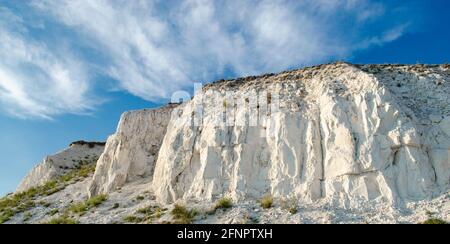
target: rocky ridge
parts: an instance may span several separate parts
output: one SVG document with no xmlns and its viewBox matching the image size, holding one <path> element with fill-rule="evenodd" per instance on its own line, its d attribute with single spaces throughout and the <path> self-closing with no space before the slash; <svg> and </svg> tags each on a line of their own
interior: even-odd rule
<svg viewBox="0 0 450 244">
<path fill-rule="evenodd" d="M 201 212 L 193 221 L 199 223 L 418 223 L 432 216 L 450 221 L 449 187 L 450 183 L 450 65 L 353 65 L 345 63 L 335 63 L 275 74 L 220 81 L 206 85 L 191 101 L 158 109 L 127 112 L 122 116 L 116 133 L 108 139 L 106 147 L 97 164 L 95 174 L 43 199 L 49 202 L 59 202 L 53 207 L 60 212 L 60 216 L 73 218 L 82 223 L 104 223 L 127 222 L 161 223 L 171 221 L 170 209 L 180 202 Z M 68 215 L 72 203 L 99 196 L 109 196 L 107 200 L 95 209 L 80 216 L 73 213 Z M 28 209 L 32 216 L 26 221 L 36 223 L 51 220 L 43 205 Z M 230 198 L 234 204 L 232 210 L 209 211 L 218 199 Z M 259 200 L 269 196 L 274 199 L 274 207 L 270 209 L 261 208 Z M 9 223 L 23 223 L 25 213 L 13 216 Z"/>
<path fill-rule="evenodd" d="M 63 175 L 76 168 L 84 165 L 95 164 L 98 159 L 104 150 L 105 143 L 99 142 L 92 142 L 78 141 L 70 144 L 69 148 L 66 149 L 53 155 L 47 156 L 44 160 L 31 170 L 18 186 L 15 192 L 23 192 L 29 190 L 30 188 L 38 186 Z"/>
<path fill-rule="evenodd" d="M 450 180 L 449 141 L 449 71 L 447 66 L 430 66 L 374 65 L 358 66 L 342 63 L 315 67 L 245 80 L 219 82 L 209 86 L 191 102 L 179 107 L 176 119 L 170 121 L 156 166 L 153 187 L 157 199 L 164 204 L 181 200 L 210 201 L 227 196 L 237 200 L 246 199 L 258 199 L 267 194 L 279 198 L 292 198 L 310 202 L 322 199 L 341 207 L 359 206 L 369 201 L 400 203 L 406 200 L 419 200 L 433 197 L 448 189 Z M 279 96 L 277 110 L 262 106 L 254 110 L 242 105 L 238 106 L 236 100 L 250 99 L 260 91 L 269 91 Z M 203 98 L 202 118 L 204 126 L 193 126 L 191 117 L 195 111 L 195 99 Z M 222 94 L 235 90 L 233 97 L 225 102 L 229 106 L 224 117 L 222 104 L 210 90 L 217 90 Z M 233 117 L 234 121 L 243 121 L 242 125 L 215 124 L 217 118 Z M 255 113 L 258 120 L 257 126 L 248 126 L 251 112 Z M 258 102 L 269 98 L 264 95 L 257 98 Z"/>
</svg>

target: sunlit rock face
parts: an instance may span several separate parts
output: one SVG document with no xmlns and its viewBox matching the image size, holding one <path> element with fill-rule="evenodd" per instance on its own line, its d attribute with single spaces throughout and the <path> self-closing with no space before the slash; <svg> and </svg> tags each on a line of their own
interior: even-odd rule
<svg viewBox="0 0 450 244">
<path fill-rule="evenodd" d="M 273 75 L 218 82 L 207 86 L 190 101 L 177 108 L 173 114 L 160 150 L 153 179 L 153 188 L 158 200 L 165 203 L 181 200 L 209 201 L 225 196 L 230 196 L 238 200 L 249 198 L 260 198 L 266 195 L 310 201 L 325 199 L 334 204 L 348 206 L 367 201 L 393 202 L 404 199 L 424 199 L 449 188 L 450 176 L 449 148 L 450 144 L 450 85 L 448 66 L 410 66 L 376 65 L 358 66 L 340 63 L 320 66 Z"/>
<path fill-rule="evenodd" d="M 98 161 L 92 184 L 89 188 L 90 195 L 96 195 L 109 192 L 114 191 L 121 187 L 126 183 L 142 177 L 151 177 L 154 170 L 154 163 L 158 156 L 159 149 L 166 132 L 166 128 L 169 121 L 171 112 L 175 105 L 169 105 L 159 109 L 132 111 L 124 113 L 121 118 L 116 133 L 108 138 L 105 150 Z"/>
<path fill-rule="evenodd" d="M 66 173 L 71 170 L 83 165 L 94 164 L 96 163 L 99 157 L 103 153 L 104 147 L 104 143 L 98 142 L 89 142 L 79 141 L 73 143 L 67 148 L 53 155 L 48 156 L 39 164 L 32 169 L 17 187 L 16 192 L 21 192 L 29 190 L 30 188 L 39 186 Z"/>
<path fill-rule="evenodd" d="M 236 200 L 255 199 L 270 195 L 276 198 L 293 199 L 311 202 L 321 200 L 337 206 L 355 206 L 368 201 L 394 203 L 403 200 L 417 200 L 435 196 L 449 189 L 450 179 L 450 73 L 448 65 L 366 65 L 362 66 L 343 63 L 335 63 L 281 73 L 212 83 L 197 92 L 193 99 L 178 106 L 172 105 L 160 109 L 129 112 L 123 115 L 116 134 L 109 138 L 105 151 L 99 160 L 93 182 L 89 189 L 91 195 L 113 192 L 127 183 L 143 177 L 152 178 L 151 190 L 161 204 L 178 201 L 212 201 L 228 195 Z"/>
</svg>

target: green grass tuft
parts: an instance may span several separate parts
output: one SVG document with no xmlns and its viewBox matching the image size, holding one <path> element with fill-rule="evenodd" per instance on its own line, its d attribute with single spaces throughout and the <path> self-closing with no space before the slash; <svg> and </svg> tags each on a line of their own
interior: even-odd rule
<svg viewBox="0 0 450 244">
<path fill-rule="evenodd" d="M 289 208 L 289 213 L 294 214 L 296 214 L 298 212 L 298 208 L 293 206 Z"/>
<path fill-rule="evenodd" d="M 80 215 L 80 216 L 85 214 L 87 211 L 100 205 L 105 201 L 107 200 L 107 196 L 105 195 L 98 195 L 100 196 L 96 196 L 89 199 L 84 202 L 80 202 L 72 204 L 69 208 L 68 210 L 73 213 L 76 214 Z"/>
<path fill-rule="evenodd" d="M 140 223 L 144 221 L 144 219 L 140 217 L 132 215 L 128 216 L 126 216 L 123 220 L 127 223 Z"/>
<path fill-rule="evenodd" d="M 87 204 L 86 206 L 85 202 L 81 202 L 79 203 L 75 203 L 69 206 L 68 210 L 73 213 L 76 214 L 80 215 L 84 215 L 85 213 L 88 209 Z"/>
<path fill-rule="evenodd" d="M 100 205 L 107 200 L 107 195 L 103 194 L 91 198 L 87 200 L 86 205 L 90 208 L 96 207 Z"/>
<path fill-rule="evenodd" d="M 273 205 L 273 197 L 271 196 L 267 196 L 263 197 L 260 201 L 261 207 L 265 209 L 271 208 Z"/>
<path fill-rule="evenodd" d="M 54 218 L 47 222 L 46 224 L 75 224 L 79 223 L 75 220 L 69 217 L 64 215 L 65 216 L 59 216 L 61 217 Z"/>
<path fill-rule="evenodd" d="M 448 224 L 448 223 L 441 219 L 433 218 L 431 218 L 422 223 L 423 224 L 440 224 L 440 225 L 444 224 Z"/>
<path fill-rule="evenodd" d="M 8 209 L 4 209 L 0 214 L 0 224 L 2 224 L 10 220 L 16 213 L 16 212 L 9 208 Z"/>
<path fill-rule="evenodd" d="M 193 209 L 189 210 L 184 206 L 182 205 L 176 204 L 174 208 L 171 213 L 173 217 L 176 224 L 192 224 L 193 222 L 194 217 L 197 215 L 197 211 Z"/>
<path fill-rule="evenodd" d="M 233 206 L 233 202 L 231 198 L 223 198 L 219 200 L 218 200 L 215 206 L 215 210 L 220 209 L 227 209 L 232 207 Z"/>
</svg>

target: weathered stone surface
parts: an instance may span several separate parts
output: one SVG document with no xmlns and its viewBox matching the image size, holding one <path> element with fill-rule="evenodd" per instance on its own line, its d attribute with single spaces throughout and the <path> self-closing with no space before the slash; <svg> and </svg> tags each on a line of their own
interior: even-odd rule
<svg viewBox="0 0 450 244">
<path fill-rule="evenodd" d="M 351 206 L 369 200 L 389 202 L 405 199 L 423 199 L 448 189 L 450 179 L 449 142 L 450 80 L 449 71 L 442 66 L 426 66 L 420 69 L 415 66 L 385 66 L 381 65 L 355 66 L 347 64 L 332 64 L 283 73 L 278 75 L 258 77 L 249 80 L 225 81 L 210 85 L 191 101 L 179 107 L 170 122 L 159 155 L 153 180 L 153 188 L 159 201 L 165 203 L 182 199 L 187 200 L 208 201 L 227 195 L 236 199 L 259 198 L 267 194 L 277 197 L 307 200 L 328 199 L 330 203 L 343 206 Z M 280 94 L 280 111 L 271 111 L 269 116 L 259 116 L 268 112 L 263 106 L 253 110 L 245 106 L 236 106 L 236 100 L 240 97 L 252 98 L 254 90 Z M 203 126 L 194 126 L 192 118 L 198 112 L 195 106 L 199 99 L 203 100 Z M 236 92 L 232 99 L 224 102 L 215 100 L 215 95 L 210 93 L 214 88 L 223 93 L 230 90 Z M 244 125 L 218 126 L 214 121 L 229 117 L 234 114 L 236 120 L 245 121 Z M 260 117 L 257 126 L 249 126 L 249 113 L 255 113 Z M 424 119 L 431 122 L 423 124 Z"/>
<path fill-rule="evenodd" d="M 64 174 L 78 166 L 95 163 L 104 150 L 104 143 L 88 142 L 80 142 L 72 143 L 69 148 L 50 156 L 46 157 L 43 161 L 30 171 L 17 188 L 17 192 L 25 191 L 32 187 L 36 187 Z"/>
<path fill-rule="evenodd" d="M 127 182 L 138 178 L 149 177 L 153 174 L 154 166 L 160 146 L 165 135 L 167 125 L 170 119 L 170 114 L 175 105 L 169 105 L 159 109 L 134 111 L 124 113 L 121 118 L 116 133 L 108 138 L 105 150 L 98 162 L 93 181 L 89 188 L 90 195 L 94 195 L 111 192 L 121 187 Z"/>
<path fill-rule="evenodd" d="M 315 223 L 420 223 L 432 216 L 449 222 L 450 204 L 450 65 L 354 65 L 339 63 L 313 67 L 271 75 L 216 82 L 208 85 L 190 101 L 178 106 L 173 105 L 154 110 L 133 111 L 123 114 L 116 133 L 109 138 L 106 149 L 98 162 L 95 177 L 75 182 L 49 196 L 40 196 L 35 202 L 51 203 L 52 211 L 58 210 L 61 217 L 73 203 L 84 201 L 91 195 L 108 193 L 107 201 L 76 219 L 81 223 L 122 223 L 126 217 L 138 214 L 140 209 L 150 206 L 166 208 L 160 219 L 151 219 L 159 224 L 172 220 L 171 210 L 177 201 L 190 201 L 188 206 L 207 213 L 215 204 L 212 200 L 225 196 L 234 198 L 232 209 L 205 216 L 199 214 L 194 223 Z M 63 173 L 65 167 L 75 167 L 65 155 L 74 155 L 75 159 L 85 157 L 88 144 L 78 144 L 46 160 L 34 169 L 24 181 L 23 185 L 34 186 Z M 23 213 L 16 213 L 7 223 L 41 223 L 50 221 L 49 209 L 39 204 Z M 267 194 L 274 196 L 274 208 L 262 209 L 258 199 Z M 211 91 L 235 92 L 225 100 Z M 251 106 L 257 99 L 268 102 L 270 106 Z M 285 205 L 299 209 L 296 214 L 288 212 Z M 204 108 L 199 110 L 196 105 L 204 101 Z M 271 92 L 270 100 L 268 95 L 254 92 Z"/>
</svg>

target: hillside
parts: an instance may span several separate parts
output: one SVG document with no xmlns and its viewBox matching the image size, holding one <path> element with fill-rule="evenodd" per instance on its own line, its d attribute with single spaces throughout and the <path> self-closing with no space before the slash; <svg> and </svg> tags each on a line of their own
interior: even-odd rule
<svg viewBox="0 0 450 244">
<path fill-rule="evenodd" d="M 180 104 L 171 104 L 161 108 L 126 112 L 122 116 L 115 134 L 109 137 L 106 145 L 76 145 L 76 157 L 97 161 L 84 164 L 73 158 L 74 153 L 61 153 L 48 159 L 31 171 L 14 195 L 3 198 L 0 202 L 0 222 L 11 223 L 214 223 L 420 223 L 431 217 L 450 222 L 450 65 L 355 65 L 344 63 L 334 63 L 274 74 L 219 81 L 207 85 L 190 100 Z"/>
</svg>

